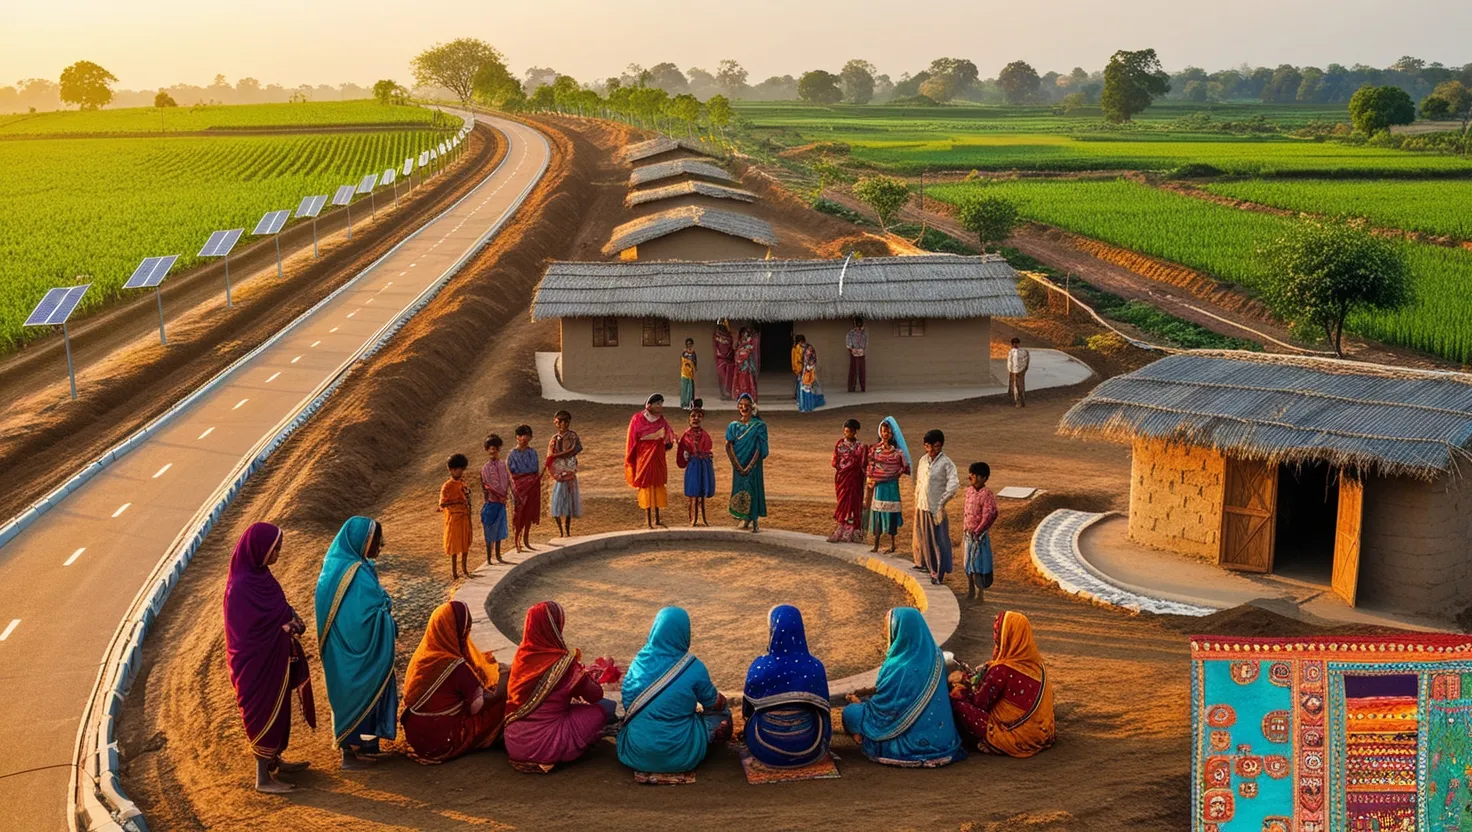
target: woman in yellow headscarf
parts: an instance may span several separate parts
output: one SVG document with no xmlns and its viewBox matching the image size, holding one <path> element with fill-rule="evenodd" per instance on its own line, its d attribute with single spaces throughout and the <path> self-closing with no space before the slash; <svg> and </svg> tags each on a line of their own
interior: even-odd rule
<svg viewBox="0 0 1472 832">
<path fill-rule="evenodd" d="M 499 669 L 492 655 L 481 652 L 470 639 L 471 617 L 468 606 L 458 600 L 439 605 L 431 616 L 424 636 L 409 663 L 404 694 L 405 708 L 401 716 L 412 759 L 423 764 L 438 764 L 468 752 L 489 747 L 500 736 L 505 708 L 504 691 L 498 689 Z"/>
<path fill-rule="evenodd" d="M 1055 738 L 1053 694 L 1028 618 L 1021 613 L 1008 611 L 997 615 L 994 625 L 994 648 L 992 660 L 969 678 L 963 678 L 951 691 L 952 705 L 958 727 L 969 745 L 982 752 L 1018 757 L 1029 757 L 1052 745 Z"/>
</svg>

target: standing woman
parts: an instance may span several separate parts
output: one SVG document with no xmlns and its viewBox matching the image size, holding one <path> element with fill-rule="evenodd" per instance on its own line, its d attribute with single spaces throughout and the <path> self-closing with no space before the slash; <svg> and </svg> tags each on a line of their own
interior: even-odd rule
<svg viewBox="0 0 1472 832">
<path fill-rule="evenodd" d="M 820 382 L 817 377 L 818 366 L 816 348 L 810 343 L 805 343 L 803 351 L 802 366 L 797 405 L 799 411 L 808 412 L 824 406 L 825 400 Z"/>
<path fill-rule="evenodd" d="M 660 517 L 660 509 L 667 507 L 667 486 L 668 474 L 667 451 L 672 448 L 676 438 L 672 428 L 662 413 L 664 397 L 656 392 L 647 399 L 644 409 L 632 416 L 626 436 L 625 476 L 627 484 L 636 489 L 639 507 L 646 510 L 647 528 L 664 527 Z"/>
<path fill-rule="evenodd" d="M 345 523 L 328 550 L 316 589 L 315 603 L 318 642 L 333 715 L 334 740 L 342 749 L 342 768 L 349 770 L 362 769 L 373 760 L 359 755 L 378 754 L 380 738 L 394 739 L 397 735 L 398 693 L 393 665 L 397 627 L 392 615 L 392 601 L 379 582 L 374 561 L 380 554 L 383 538 L 380 524 L 368 517 L 354 516 Z"/>
<path fill-rule="evenodd" d="M 757 386 L 757 379 L 759 372 L 759 353 L 758 342 L 752 330 L 746 327 L 741 327 L 735 346 L 735 367 L 732 385 L 732 394 L 739 399 L 742 395 L 748 395 L 755 401 L 758 395 Z"/>
<path fill-rule="evenodd" d="M 401 717 L 412 760 L 427 765 L 438 764 L 476 750 L 488 748 L 500 735 L 505 705 L 504 693 L 497 690 L 500 669 L 491 655 L 482 653 L 470 639 L 472 621 L 469 607 L 461 601 L 451 601 L 438 606 L 431 615 L 426 631 L 407 668 L 404 694 L 405 708 Z"/>
<path fill-rule="evenodd" d="M 557 764 L 577 760 L 602 736 L 603 728 L 614 718 L 616 703 L 604 696 L 602 687 L 580 663 L 580 651 L 567 647 L 563 637 L 566 613 L 557 602 L 547 601 L 534 604 L 526 613 L 521 642 L 513 662 L 508 685 L 505 742 L 511 766 L 525 773 L 548 773 Z"/>
<path fill-rule="evenodd" d="M 732 467 L 732 494 L 728 510 L 731 515 L 743 521 L 741 528 L 749 528 L 754 533 L 759 532 L 759 520 L 766 515 L 763 463 L 769 452 L 767 427 L 757 414 L 754 400 L 751 395 L 743 394 L 738 401 L 738 419 L 729 424 L 726 433 L 726 452 Z"/>
<path fill-rule="evenodd" d="M 896 535 L 903 523 L 899 479 L 911 471 L 911 460 L 903 435 L 896 420 L 891 416 L 883 420 L 878 431 L 878 442 L 870 447 L 868 456 L 867 487 L 873 491 L 870 506 L 870 529 L 875 537 L 873 551 L 878 553 L 881 535 L 888 534 L 891 538 L 891 545 L 887 551 L 893 553 L 897 549 Z"/>
<path fill-rule="evenodd" d="M 308 762 L 286 762 L 281 757 L 289 741 L 291 722 L 291 689 L 299 692 L 303 715 L 308 725 L 315 729 L 316 715 L 307 659 L 298 639 L 306 626 L 286 600 L 281 587 L 268 568 L 278 559 L 282 543 L 282 530 L 268 523 L 253 523 L 241 537 L 233 553 L 224 596 L 224 624 L 228 666 L 247 737 L 256 760 L 256 791 L 275 794 L 292 791 L 294 786 L 276 779 L 275 774 L 304 771 Z"/>
<path fill-rule="evenodd" d="M 713 350 L 716 366 L 718 391 L 720 399 L 729 401 L 732 397 L 732 387 L 734 375 L 734 345 L 728 322 L 723 319 L 716 323 L 713 335 Z"/>
<path fill-rule="evenodd" d="M 880 668 L 873 696 L 863 702 L 855 701 L 842 709 L 843 728 L 859 742 L 865 755 L 877 763 L 906 767 L 938 767 L 967 757 L 955 723 L 946 682 L 945 660 L 919 610 L 908 606 L 891 609 L 886 621 L 889 644 L 886 659 Z"/>
<path fill-rule="evenodd" d="M 834 515 L 836 526 L 829 538 L 829 542 L 862 542 L 865 536 L 863 525 L 864 499 L 869 448 L 856 437 L 862 426 L 856 419 L 847 419 L 843 425 L 843 436 L 836 442 L 832 458 L 832 466 L 835 470 L 835 487 L 837 504 Z"/>
<path fill-rule="evenodd" d="M 745 744 L 753 757 L 769 767 L 788 768 L 809 765 L 825 756 L 831 739 L 831 719 L 828 683 L 824 664 L 809 653 L 801 612 L 792 605 L 778 605 L 769 612 L 769 648 L 765 655 L 757 658 L 749 668 L 744 690 L 743 704 Z"/>
</svg>

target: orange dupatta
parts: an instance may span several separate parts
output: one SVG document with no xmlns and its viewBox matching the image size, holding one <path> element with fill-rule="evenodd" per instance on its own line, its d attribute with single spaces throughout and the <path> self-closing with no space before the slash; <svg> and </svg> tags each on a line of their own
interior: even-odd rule
<svg viewBox="0 0 1472 832">
<path fill-rule="evenodd" d="M 1035 701 L 1027 709 L 1004 696 L 993 705 L 987 723 L 985 743 L 1000 752 L 1015 757 L 1028 757 L 1052 745 L 1055 737 L 1055 730 L 1053 694 L 1029 620 L 1022 613 L 1006 611 L 997 616 L 994 626 L 994 650 L 991 666 L 1003 666 L 1039 682 L 1041 689 Z"/>
<path fill-rule="evenodd" d="M 437 607 L 432 614 L 424 635 L 407 668 L 404 692 L 405 712 L 417 712 L 462 663 L 469 667 L 487 691 L 494 691 L 499 677 L 499 668 L 493 657 L 483 653 L 470 641 L 471 616 L 468 606 L 459 601 L 451 601 Z"/>
</svg>

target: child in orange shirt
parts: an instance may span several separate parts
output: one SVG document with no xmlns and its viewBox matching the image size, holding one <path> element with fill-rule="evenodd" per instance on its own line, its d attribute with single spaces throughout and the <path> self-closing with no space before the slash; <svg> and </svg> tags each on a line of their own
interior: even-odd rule
<svg viewBox="0 0 1472 832">
<path fill-rule="evenodd" d="M 472 537 L 471 524 L 471 502 L 469 486 L 462 480 L 468 465 L 468 458 L 458 453 L 451 456 L 447 462 L 450 478 L 442 485 L 438 510 L 444 514 L 444 526 L 443 541 L 445 553 L 450 557 L 452 568 L 452 579 L 458 579 L 462 570 L 467 578 L 469 574 L 467 559 Z"/>
</svg>

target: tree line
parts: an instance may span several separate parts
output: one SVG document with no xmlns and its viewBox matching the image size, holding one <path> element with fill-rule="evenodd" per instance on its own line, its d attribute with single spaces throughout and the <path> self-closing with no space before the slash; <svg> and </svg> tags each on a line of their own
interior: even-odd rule
<svg viewBox="0 0 1472 832">
<path fill-rule="evenodd" d="M 180 106 L 279 103 L 303 101 L 337 101 L 373 98 L 373 90 L 354 83 L 285 86 L 275 83 L 263 83 L 254 77 L 242 77 L 232 84 L 221 74 L 217 74 L 209 85 L 198 85 L 181 83 L 152 90 L 112 89 L 118 80 L 109 72 L 91 61 L 80 61 L 67 68 L 60 79 L 27 78 L 10 85 L 0 86 L 0 113 L 16 113 L 54 111 L 68 105 L 89 109 L 105 106 L 130 107 L 154 106 L 157 101 L 171 101 Z M 76 82 L 83 84 L 79 90 L 71 89 Z"/>
</svg>

